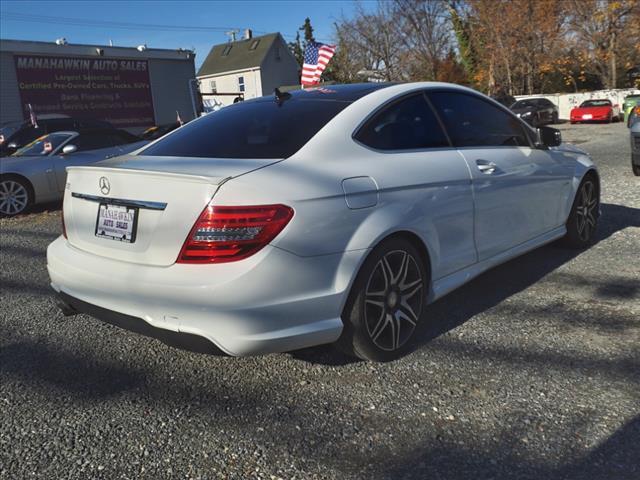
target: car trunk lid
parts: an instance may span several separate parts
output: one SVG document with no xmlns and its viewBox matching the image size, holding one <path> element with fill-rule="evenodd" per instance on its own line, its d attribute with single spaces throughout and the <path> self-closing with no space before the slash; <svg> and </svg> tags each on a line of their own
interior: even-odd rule
<svg viewBox="0 0 640 480">
<path fill-rule="evenodd" d="M 175 263 L 184 242 L 198 217 L 212 198 L 220 185 L 230 179 L 274 162 L 274 160 L 198 159 L 179 159 L 164 157 L 145 157 L 141 160 L 135 156 L 121 158 L 100 163 L 90 167 L 69 167 L 64 198 L 64 218 L 68 240 L 75 248 L 120 261 L 157 266 L 168 266 Z M 132 222 L 128 227 L 133 238 L 118 240 L 109 237 L 113 232 L 101 222 L 98 232 L 98 216 L 102 207 L 101 217 L 105 217 L 105 209 L 115 213 L 117 221 Z M 119 222 L 118 229 L 124 225 Z"/>
</svg>

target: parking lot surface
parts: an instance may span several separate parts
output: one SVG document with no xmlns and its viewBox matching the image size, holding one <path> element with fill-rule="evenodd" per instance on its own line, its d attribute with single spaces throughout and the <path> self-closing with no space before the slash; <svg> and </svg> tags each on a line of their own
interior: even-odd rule
<svg viewBox="0 0 640 480">
<path fill-rule="evenodd" d="M 560 126 L 565 139 L 592 153 L 602 175 L 602 215 L 597 243 L 583 253 L 549 245 L 496 268 L 430 306 L 414 352 L 388 365 L 357 362 L 325 346 L 286 354 L 240 359 L 192 354 L 105 324 L 86 316 L 63 317 L 55 307 L 46 272 L 46 247 L 60 232 L 60 206 L 47 206 L 20 218 L 0 220 L 1 299 L 0 328 L 0 478 L 44 478 L 415 479 L 569 479 L 638 480 L 640 474 L 640 180 L 631 173 L 628 131 L 623 124 Z"/>
</svg>

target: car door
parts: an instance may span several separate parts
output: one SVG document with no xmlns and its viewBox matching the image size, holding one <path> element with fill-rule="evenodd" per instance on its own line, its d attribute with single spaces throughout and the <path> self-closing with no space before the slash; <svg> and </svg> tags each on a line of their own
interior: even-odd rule
<svg viewBox="0 0 640 480">
<path fill-rule="evenodd" d="M 444 123 L 453 143 L 464 157 L 471 172 L 475 207 L 475 239 L 479 260 L 484 260 L 534 238 L 558 226 L 560 209 L 563 193 L 568 187 L 568 172 L 565 164 L 559 160 L 548 150 L 534 147 L 524 125 L 511 113 L 473 93 L 449 91 L 437 91 L 428 95 Z"/>
<path fill-rule="evenodd" d="M 394 101 L 384 106 L 367 121 L 355 134 L 354 139 L 372 151 L 367 154 L 367 165 L 381 193 L 380 200 L 390 211 L 400 212 L 398 222 L 410 222 L 410 229 L 423 237 L 430 248 L 432 276 L 437 279 L 477 262 L 473 236 L 473 201 L 469 171 L 463 156 L 453 148 L 434 112 L 428 104 L 424 92 L 418 92 Z"/>
<path fill-rule="evenodd" d="M 66 168 L 70 166 L 76 166 L 89 165 L 110 158 L 119 154 L 120 152 L 117 146 L 115 146 L 112 136 L 104 132 L 96 131 L 94 132 L 83 132 L 66 144 L 76 146 L 77 150 L 69 154 L 64 154 L 60 152 L 53 157 L 54 161 L 54 170 L 59 191 L 64 191 L 66 180 Z"/>
</svg>

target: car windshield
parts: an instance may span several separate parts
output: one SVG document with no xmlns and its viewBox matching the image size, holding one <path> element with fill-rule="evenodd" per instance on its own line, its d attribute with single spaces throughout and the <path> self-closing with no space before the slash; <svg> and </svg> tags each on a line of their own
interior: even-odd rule
<svg viewBox="0 0 640 480">
<path fill-rule="evenodd" d="M 537 103 L 533 100 L 520 100 L 513 104 L 511 108 L 518 109 L 518 108 L 535 107 Z"/>
<path fill-rule="evenodd" d="M 141 155 L 218 158 L 287 158 L 295 153 L 338 113 L 352 102 L 329 99 L 324 100 L 295 98 L 278 102 L 272 97 L 262 99 L 240 102 L 211 113 L 196 121 L 186 124 L 173 134 L 161 139 L 140 153 Z"/>
<path fill-rule="evenodd" d="M 587 100 L 580 105 L 580 108 L 597 107 L 611 106 L 612 105 L 610 100 Z"/>
<path fill-rule="evenodd" d="M 9 122 L 0 127 L 0 144 L 9 141 L 10 137 L 19 129 L 23 122 Z"/>
<path fill-rule="evenodd" d="M 43 156 L 48 155 L 57 149 L 62 144 L 69 139 L 73 135 L 60 133 L 54 133 L 46 135 L 40 137 L 24 147 L 16 151 L 12 156 L 20 157 L 23 156 Z"/>
</svg>

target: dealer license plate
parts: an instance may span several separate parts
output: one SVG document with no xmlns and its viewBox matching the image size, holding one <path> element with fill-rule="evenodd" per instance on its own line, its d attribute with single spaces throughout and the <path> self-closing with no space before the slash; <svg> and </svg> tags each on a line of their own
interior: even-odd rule
<svg viewBox="0 0 640 480">
<path fill-rule="evenodd" d="M 116 205 L 101 203 L 99 207 L 95 232 L 95 236 L 119 241 L 129 243 L 135 243 L 136 235 L 138 216 L 138 208 Z"/>
<path fill-rule="evenodd" d="M 583 114 L 582 117 L 584 119 L 592 119 L 593 117 L 593 115 L 591 114 Z"/>
</svg>

